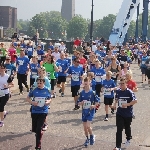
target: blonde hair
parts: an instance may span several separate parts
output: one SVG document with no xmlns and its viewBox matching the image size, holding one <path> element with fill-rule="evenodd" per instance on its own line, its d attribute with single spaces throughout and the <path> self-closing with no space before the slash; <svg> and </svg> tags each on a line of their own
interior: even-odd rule
<svg viewBox="0 0 150 150">
<path fill-rule="evenodd" d="M 112 76 L 112 72 L 111 71 L 107 71 L 106 75 L 107 74 L 108 76 L 108 74 Z"/>
<path fill-rule="evenodd" d="M 88 77 L 94 78 L 94 73 L 92 72 L 88 72 Z"/>
<path fill-rule="evenodd" d="M 131 76 L 132 78 L 132 71 L 130 70 L 128 70 L 126 74 L 127 75 Z"/>
</svg>

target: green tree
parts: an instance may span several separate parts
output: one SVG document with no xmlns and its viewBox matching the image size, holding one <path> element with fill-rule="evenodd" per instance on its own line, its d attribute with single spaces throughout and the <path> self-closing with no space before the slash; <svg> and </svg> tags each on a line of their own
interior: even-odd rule
<svg viewBox="0 0 150 150">
<path fill-rule="evenodd" d="M 27 35 L 31 37 L 33 37 L 34 36 L 36 32 L 36 28 L 31 25 L 33 24 L 29 24 L 28 30 L 27 31 Z"/>
<path fill-rule="evenodd" d="M 87 20 L 82 17 L 83 16 L 77 15 L 71 19 L 68 24 L 67 31 L 67 37 L 70 38 L 74 38 L 78 37 L 83 38 L 88 34 L 88 24 Z"/>
<path fill-rule="evenodd" d="M 135 31 L 136 25 L 135 21 L 132 20 L 131 22 L 127 33 L 128 33 L 128 38 L 130 36 L 134 37 L 135 35 Z"/>
</svg>

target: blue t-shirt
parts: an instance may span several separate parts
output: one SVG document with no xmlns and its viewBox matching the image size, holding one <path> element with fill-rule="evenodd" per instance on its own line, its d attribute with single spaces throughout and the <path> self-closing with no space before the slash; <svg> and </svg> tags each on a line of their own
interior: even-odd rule
<svg viewBox="0 0 150 150">
<path fill-rule="evenodd" d="M 33 54 L 34 49 L 33 46 L 27 46 L 27 54 L 28 56 L 32 56 Z"/>
<path fill-rule="evenodd" d="M 64 72 L 68 69 L 69 65 L 67 60 L 63 59 L 62 61 L 62 59 L 58 59 L 57 62 L 59 66 L 60 71 L 58 72 L 58 76 L 66 76 L 66 74 Z"/>
<path fill-rule="evenodd" d="M 101 60 L 101 51 L 100 50 L 96 50 L 95 53 L 96 57 L 97 55 L 98 60 L 102 61 Z"/>
<path fill-rule="evenodd" d="M 8 75 L 13 75 L 14 72 L 16 72 L 16 66 L 15 68 L 14 64 L 5 64 L 6 70 Z"/>
<path fill-rule="evenodd" d="M 106 75 L 105 71 L 102 67 L 98 68 L 94 67 L 95 68 L 91 69 L 91 72 L 93 72 L 95 76 L 95 77 L 96 84 L 102 84 L 102 80 L 103 81 L 101 77 L 105 75 Z"/>
<path fill-rule="evenodd" d="M 148 58 L 148 56 L 142 56 L 141 62 L 141 66 L 142 68 L 146 68 L 147 66 L 146 67 L 145 63 Z"/>
<path fill-rule="evenodd" d="M 24 56 L 25 57 L 18 57 L 16 62 L 18 66 L 18 73 L 21 74 L 26 74 L 26 72 L 28 69 L 29 59 L 28 58 Z"/>
<path fill-rule="evenodd" d="M 52 44 L 50 47 L 50 44 L 48 48 L 52 50 L 54 50 L 54 46 Z"/>
<path fill-rule="evenodd" d="M 67 58 L 65 58 L 68 62 L 68 66 L 72 65 L 71 64 L 71 59 Z"/>
<path fill-rule="evenodd" d="M 35 99 L 39 99 L 40 102 L 41 99 L 39 98 L 44 98 L 45 100 L 45 101 L 50 99 L 51 97 L 51 95 L 48 89 L 44 87 L 45 88 L 41 89 L 37 87 L 38 88 L 36 88 L 32 91 L 33 90 L 30 91 L 28 96 L 31 98 L 32 97 L 33 97 L 33 101 L 35 101 Z M 47 115 L 48 111 L 48 106 L 44 105 L 43 107 L 36 106 L 32 106 L 31 114 L 32 113 L 36 113 L 41 114 L 46 113 Z"/>
<path fill-rule="evenodd" d="M 30 78 L 34 78 L 35 79 L 37 77 L 38 73 L 38 69 L 40 66 L 40 64 L 36 63 L 38 64 L 31 63 L 30 66 L 31 73 Z"/>
<path fill-rule="evenodd" d="M 75 67 L 77 66 L 70 66 L 68 70 L 68 74 L 71 75 L 71 86 L 80 85 L 81 85 L 81 78 L 80 78 L 83 74 L 83 68 L 79 66 Z"/>
<path fill-rule="evenodd" d="M 116 90 L 116 95 L 115 97 L 117 101 L 118 99 L 118 106 L 116 114 L 124 117 L 132 117 L 133 115 L 133 106 L 129 106 L 126 108 L 122 108 L 121 105 L 123 103 L 130 103 L 132 101 L 137 100 L 134 93 L 129 89 L 127 87 L 127 89 L 123 91 L 120 89 Z"/>
<path fill-rule="evenodd" d="M 26 44 L 24 43 L 23 43 L 19 46 L 24 49 L 26 48 Z"/>
<path fill-rule="evenodd" d="M 91 90 L 89 92 L 85 92 L 85 90 L 82 90 L 80 93 L 79 100 L 78 98 L 78 103 L 84 101 L 87 101 L 90 102 L 90 105 L 95 105 L 95 103 L 99 103 L 100 102 L 100 98 L 95 94 L 96 93 Z M 82 114 L 86 115 L 89 114 L 94 117 L 95 111 L 95 109 L 91 109 L 87 107 L 88 103 L 86 102 L 85 102 L 84 106 L 83 104 Z"/>
<path fill-rule="evenodd" d="M 116 86 L 114 80 L 110 79 L 111 80 L 104 79 L 106 80 L 103 80 L 104 93 L 104 97 L 109 98 L 114 98 L 114 91 L 110 91 L 110 88 L 115 88 Z"/>
<path fill-rule="evenodd" d="M 91 88 L 94 92 L 95 90 L 96 83 L 95 79 L 92 79 L 91 84 Z"/>
<path fill-rule="evenodd" d="M 104 59 L 105 55 L 106 57 L 106 52 L 102 51 L 100 54 L 101 54 L 101 59 Z"/>
<path fill-rule="evenodd" d="M 42 61 L 43 59 L 42 55 L 44 55 L 44 51 L 41 49 L 42 50 L 37 50 L 38 60 Z"/>
</svg>

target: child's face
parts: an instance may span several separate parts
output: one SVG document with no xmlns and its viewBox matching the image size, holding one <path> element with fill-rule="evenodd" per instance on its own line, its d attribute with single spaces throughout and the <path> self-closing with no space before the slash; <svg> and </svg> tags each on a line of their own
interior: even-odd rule
<svg viewBox="0 0 150 150">
<path fill-rule="evenodd" d="M 83 83 L 84 85 L 84 87 L 89 87 L 90 85 L 90 83 L 91 82 L 87 81 Z"/>
</svg>

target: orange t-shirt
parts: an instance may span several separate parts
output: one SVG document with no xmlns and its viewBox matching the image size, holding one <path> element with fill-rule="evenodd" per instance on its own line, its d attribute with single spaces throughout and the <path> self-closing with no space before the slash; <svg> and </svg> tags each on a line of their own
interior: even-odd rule
<svg viewBox="0 0 150 150">
<path fill-rule="evenodd" d="M 128 88 L 132 90 L 137 86 L 135 81 L 131 80 L 130 79 L 127 83 L 127 88 Z"/>
</svg>

